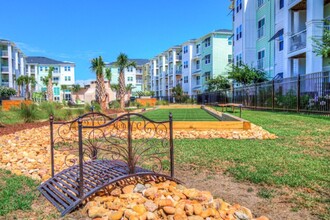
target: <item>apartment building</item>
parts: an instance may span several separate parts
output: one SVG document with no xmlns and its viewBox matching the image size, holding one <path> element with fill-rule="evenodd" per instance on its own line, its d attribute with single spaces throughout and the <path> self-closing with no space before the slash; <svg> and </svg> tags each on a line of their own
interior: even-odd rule
<svg viewBox="0 0 330 220">
<path fill-rule="evenodd" d="M 313 39 L 323 36 L 324 20 L 330 18 L 330 0 L 275 0 L 271 1 L 267 0 L 235 0 L 232 7 L 233 17 L 233 27 L 234 31 L 233 40 L 233 45 L 234 62 L 237 64 L 244 63 L 265 71 L 270 79 L 296 76 L 300 74 L 312 73 L 326 71 L 330 70 L 330 65 L 328 60 L 316 55 L 313 51 Z"/>
<path fill-rule="evenodd" d="M 0 39 L 0 55 L 1 59 L 0 66 L 0 86 L 4 86 L 9 87 L 17 90 L 17 86 L 15 81 L 20 75 L 24 75 L 25 71 L 25 59 L 24 55 L 20 49 L 12 42 L 7 40 Z M 25 94 L 21 94 L 19 95 L 23 95 Z M 24 93 L 24 91 L 21 92 Z"/>
<path fill-rule="evenodd" d="M 42 82 L 42 78 L 48 76 L 48 71 L 50 67 L 54 67 L 53 75 L 53 87 L 54 101 L 70 100 L 72 98 L 71 93 L 69 87 L 73 85 L 75 81 L 75 64 L 71 62 L 59 61 L 45 57 L 31 56 L 26 58 L 26 73 L 27 75 L 35 77 L 36 81 L 35 91 L 41 91 L 43 92 L 47 90 L 47 86 Z M 68 89 L 62 89 L 64 85 Z"/>
<path fill-rule="evenodd" d="M 125 85 L 131 84 L 132 86 L 132 93 L 140 91 L 143 91 L 143 80 L 144 66 L 146 64 L 150 61 L 146 59 L 131 59 L 128 61 L 133 61 L 137 64 L 136 68 L 132 67 L 125 69 L 124 73 L 125 77 Z M 118 84 L 119 82 L 119 71 L 118 67 L 115 66 L 115 62 L 112 62 L 105 65 L 111 69 L 112 76 L 111 83 L 112 84 Z"/>
<path fill-rule="evenodd" d="M 151 59 L 149 63 L 150 68 L 149 71 L 150 79 L 149 86 L 157 97 L 172 96 L 172 88 L 179 84 L 182 88 L 185 94 L 192 96 L 204 92 L 207 88 L 206 82 L 210 79 L 220 75 L 226 76 L 229 70 L 229 65 L 232 61 L 232 33 L 230 30 L 220 29 L 205 35 L 197 39 L 192 39 L 185 42 L 183 44 L 172 47 Z"/>
</svg>

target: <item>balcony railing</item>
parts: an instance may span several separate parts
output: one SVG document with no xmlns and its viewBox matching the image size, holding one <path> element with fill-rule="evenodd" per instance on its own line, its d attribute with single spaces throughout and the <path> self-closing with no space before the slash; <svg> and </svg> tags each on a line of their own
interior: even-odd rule
<svg viewBox="0 0 330 220">
<path fill-rule="evenodd" d="M 182 75 L 182 69 L 178 69 L 177 71 L 176 69 L 176 74 L 180 75 L 181 73 Z"/>
<path fill-rule="evenodd" d="M 306 29 L 304 30 L 299 32 L 289 37 L 289 48 L 290 52 L 292 52 L 306 48 L 306 39 L 307 41 Z"/>
<path fill-rule="evenodd" d="M 289 0 L 288 3 L 289 7 L 292 6 L 293 6 L 300 2 L 302 0 Z"/>
<path fill-rule="evenodd" d="M 264 59 L 262 58 L 263 59 L 259 59 L 257 62 L 257 67 L 259 70 L 263 70 L 264 66 Z"/>
<path fill-rule="evenodd" d="M 178 56 L 176 56 L 176 60 L 179 61 L 183 60 L 182 59 L 182 56 L 180 55 Z"/>
<path fill-rule="evenodd" d="M 137 80 L 136 83 L 138 84 L 142 84 L 142 80 Z"/>
<path fill-rule="evenodd" d="M 1 86 L 9 87 L 9 82 L 1 82 Z"/>
<path fill-rule="evenodd" d="M 30 73 L 35 73 L 35 69 L 30 69 Z"/>
<path fill-rule="evenodd" d="M 8 51 L 6 50 L 2 50 L 1 52 L 1 56 L 6 57 L 8 57 Z"/>
<path fill-rule="evenodd" d="M 9 67 L 7 66 L 1 66 L 1 72 L 9 72 Z"/>
</svg>

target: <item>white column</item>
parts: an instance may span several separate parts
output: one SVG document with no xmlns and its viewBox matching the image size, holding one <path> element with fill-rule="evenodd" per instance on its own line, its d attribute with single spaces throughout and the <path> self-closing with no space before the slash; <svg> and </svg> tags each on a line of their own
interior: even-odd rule
<svg viewBox="0 0 330 220">
<path fill-rule="evenodd" d="M 12 88 L 13 88 L 13 74 L 15 74 L 15 72 L 13 68 L 13 62 L 12 64 L 13 56 L 12 46 L 9 43 L 8 50 L 8 62 L 9 78 L 9 87 Z"/>
<path fill-rule="evenodd" d="M 307 0 L 307 20 L 306 25 L 307 29 L 307 33 L 306 56 L 306 73 L 309 74 L 307 73 L 321 72 L 323 69 L 323 65 L 322 58 L 321 56 L 317 56 L 313 51 L 313 47 L 314 43 L 312 39 L 314 38 L 312 37 L 319 37 L 323 35 L 323 29 L 324 7 L 324 0 Z"/>
<path fill-rule="evenodd" d="M 286 11 L 284 14 L 284 27 L 283 36 L 284 40 L 283 59 L 283 76 L 284 78 L 291 77 L 291 66 L 290 64 L 291 60 L 292 59 L 288 58 L 289 48 L 289 37 L 292 33 L 291 32 L 291 27 L 292 23 L 291 21 L 292 15 L 292 11 L 290 10 L 286 10 Z"/>
<path fill-rule="evenodd" d="M 172 87 L 176 86 L 176 67 L 177 69 L 176 64 L 176 58 L 177 60 L 176 55 L 176 50 L 174 50 L 172 51 L 173 63 L 173 73 L 172 78 L 173 76 L 173 82 Z"/>
</svg>

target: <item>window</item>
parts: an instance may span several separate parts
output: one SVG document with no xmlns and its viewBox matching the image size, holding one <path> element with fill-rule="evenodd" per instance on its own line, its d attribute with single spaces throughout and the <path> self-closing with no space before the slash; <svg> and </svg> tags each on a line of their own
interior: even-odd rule
<svg viewBox="0 0 330 220">
<path fill-rule="evenodd" d="M 200 68 L 200 60 L 197 60 L 196 63 L 196 70 L 199 70 Z"/>
<path fill-rule="evenodd" d="M 60 97 L 58 96 L 54 96 L 54 101 L 60 101 Z"/>
<path fill-rule="evenodd" d="M 48 71 L 48 67 L 46 65 L 45 70 L 46 71 Z"/>
<path fill-rule="evenodd" d="M 200 52 L 200 44 L 197 44 L 196 47 L 196 54 L 199 54 Z"/>
<path fill-rule="evenodd" d="M 188 51 L 188 46 L 184 46 L 184 50 L 183 52 L 185 55 Z"/>
<path fill-rule="evenodd" d="M 128 78 L 127 76 L 127 81 L 130 82 L 134 81 L 133 80 L 133 77 L 129 76 Z"/>
<path fill-rule="evenodd" d="M 65 96 L 65 100 L 71 100 L 71 94 L 69 93 L 70 94 L 67 93 L 63 96 Z"/>
<path fill-rule="evenodd" d="M 264 36 L 264 32 L 265 18 L 264 18 L 258 21 L 258 37 L 259 39 L 263 37 Z"/>
<path fill-rule="evenodd" d="M 71 67 L 69 65 L 68 67 L 68 71 L 70 71 Z"/>
<path fill-rule="evenodd" d="M 188 76 L 184 76 L 184 83 L 188 83 Z"/>
<path fill-rule="evenodd" d="M 242 8 L 242 0 L 236 0 L 236 12 L 239 12 Z"/>
<path fill-rule="evenodd" d="M 41 66 L 39 67 L 40 71 L 43 71 L 43 67 Z"/>
<path fill-rule="evenodd" d="M 240 26 L 236 28 L 236 40 L 238 40 L 242 38 L 242 25 L 240 25 Z"/>
<path fill-rule="evenodd" d="M 266 1 L 262 0 L 258 0 L 258 6 L 259 8 L 264 5 L 264 2 Z"/>
<path fill-rule="evenodd" d="M 200 76 L 196 76 L 196 85 L 200 85 Z"/>
<path fill-rule="evenodd" d="M 205 41 L 205 47 L 206 47 L 210 46 L 211 42 L 210 36 L 209 38 L 206 38 Z"/>
<path fill-rule="evenodd" d="M 67 71 L 67 66 L 65 66 L 64 69 L 64 71 Z"/>
<path fill-rule="evenodd" d="M 188 61 L 184 61 L 184 67 L 183 65 L 184 69 L 188 68 Z"/>
<path fill-rule="evenodd" d="M 68 81 L 68 76 L 65 76 L 65 81 Z"/>
<path fill-rule="evenodd" d="M 205 81 L 211 80 L 210 79 L 211 77 L 210 72 L 205 72 Z"/>
<path fill-rule="evenodd" d="M 242 64 L 242 54 L 240 54 L 236 56 L 236 64 L 237 66 L 241 66 Z"/>
<path fill-rule="evenodd" d="M 205 64 L 209 64 L 211 59 L 211 55 L 206 55 L 204 59 L 205 59 Z"/>
<path fill-rule="evenodd" d="M 284 48 L 284 41 L 283 36 L 280 36 L 279 39 L 279 51 L 282 51 Z"/>
<path fill-rule="evenodd" d="M 61 95 L 60 94 L 60 88 L 58 87 L 54 87 L 53 92 L 54 90 L 54 95 L 57 96 Z"/>
<path fill-rule="evenodd" d="M 68 76 L 68 81 L 71 81 L 71 76 Z"/>
<path fill-rule="evenodd" d="M 232 55 L 230 54 L 228 54 L 228 62 L 229 64 L 232 63 Z"/>
<path fill-rule="evenodd" d="M 284 0 L 279 0 L 279 9 L 282 9 L 284 6 Z"/>
<path fill-rule="evenodd" d="M 258 54 L 258 58 L 257 65 L 258 69 L 263 69 L 264 67 L 263 63 L 264 63 L 265 50 L 261 50 L 263 51 L 259 51 Z"/>
<path fill-rule="evenodd" d="M 53 77 L 53 80 L 54 82 L 59 81 L 59 77 Z"/>
</svg>

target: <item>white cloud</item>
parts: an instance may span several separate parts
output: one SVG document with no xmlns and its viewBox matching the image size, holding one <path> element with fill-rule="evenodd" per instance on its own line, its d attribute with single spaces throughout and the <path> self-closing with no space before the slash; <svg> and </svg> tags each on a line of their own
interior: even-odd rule
<svg viewBox="0 0 330 220">
<path fill-rule="evenodd" d="M 36 53 L 40 53 L 45 54 L 46 52 L 46 51 L 37 47 L 21 42 L 15 42 L 15 43 L 18 47 L 19 48 L 24 52 Z"/>
<path fill-rule="evenodd" d="M 86 86 L 84 85 L 89 85 L 91 81 L 95 81 L 97 79 L 89 79 L 85 80 L 77 80 L 76 79 L 75 84 L 78 84 L 82 87 Z"/>
</svg>

